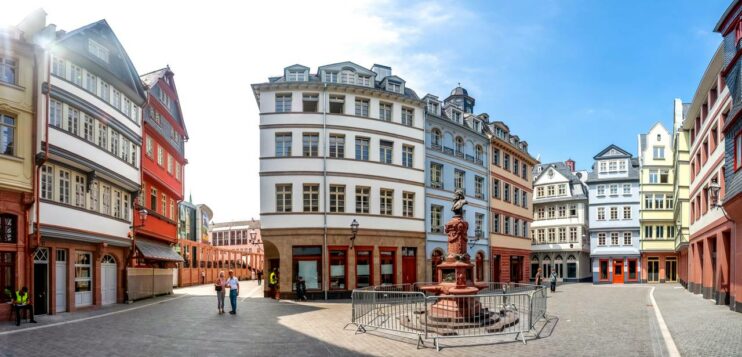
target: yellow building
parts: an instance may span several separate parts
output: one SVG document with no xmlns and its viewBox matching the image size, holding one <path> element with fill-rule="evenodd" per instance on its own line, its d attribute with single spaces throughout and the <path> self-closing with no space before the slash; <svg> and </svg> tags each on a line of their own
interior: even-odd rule
<svg viewBox="0 0 742 357">
<path fill-rule="evenodd" d="M 0 28 L 0 233 L 0 286 L 18 288 L 30 285 L 30 279 L 28 246 L 26 213 L 33 202 L 33 192 L 34 148 L 33 131 L 35 127 L 35 109 L 37 84 L 34 80 L 35 48 L 24 37 L 24 31 L 18 27 Z M 9 307 L 5 303 L 8 298 L 4 293 L 0 298 L 0 316 L 7 316 Z"/>
<path fill-rule="evenodd" d="M 674 163 L 673 138 L 668 130 L 658 121 L 646 134 L 640 134 L 638 138 L 638 152 L 640 160 L 640 193 L 641 207 L 640 212 L 642 268 L 642 281 L 651 283 L 676 281 L 677 273 L 677 256 L 675 252 L 675 245 L 676 227 L 673 216 L 674 204 Z"/>
<path fill-rule="evenodd" d="M 675 99 L 674 106 L 673 151 L 673 177 L 675 178 L 673 188 L 673 221 L 676 224 L 674 242 L 674 247 L 678 260 L 678 264 L 677 279 L 685 286 L 688 281 L 688 251 L 690 220 L 690 193 L 689 189 L 690 185 L 690 147 L 689 132 L 682 129 L 685 109 L 690 104 L 683 104 L 680 99 Z"/>
</svg>

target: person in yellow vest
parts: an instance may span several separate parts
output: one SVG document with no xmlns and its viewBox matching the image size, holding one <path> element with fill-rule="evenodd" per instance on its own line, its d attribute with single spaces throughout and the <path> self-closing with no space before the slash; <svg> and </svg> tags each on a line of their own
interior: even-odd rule
<svg viewBox="0 0 742 357">
<path fill-rule="evenodd" d="M 28 293 L 28 288 L 24 286 L 20 291 L 15 291 L 15 298 L 13 302 L 13 308 L 15 309 L 16 319 L 16 325 L 20 327 L 21 317 L 21 312 L 24 310 L 29 310 L 30 323 L 38 323 L 34 319 L 33 305 Z"/>
<path fill-rule="evenodd" d="M 271 290 L 271 294 L 273 299 L 280 300 L 280 292 L 278 284 L 278 273 L 277 268 L 274 267 L 272 271 L 269 276 L 269 282 Z"/>
</svg>

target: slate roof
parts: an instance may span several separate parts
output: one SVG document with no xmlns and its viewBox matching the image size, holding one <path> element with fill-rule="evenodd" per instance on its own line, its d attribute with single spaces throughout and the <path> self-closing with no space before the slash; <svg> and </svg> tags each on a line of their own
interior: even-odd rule
<svg viewBox="0 0 742 357">
<path fill-rule="evenodd" d="M 583 184 L 579 177 L 572 173 L 570 168 L 563 162 L 554 162 L 534 166 L 533 174 L 534 182 L 548 171 L 549 168 L 552 168 L 569 180 L 570 186 L 570 191 L 574 193 L 574 187 L 578 185 L 583 187 L 583 194 L 574 194 L 571 196 L 566 196 L 547 198 L 534 198 L 534 203 L 544 203 L 557 202 L 581 200 L 587 200 L 587 187 L 583 185 Z M 537 173 L 537 168 L 541 166 L 541 173 Z"/>
</svg>

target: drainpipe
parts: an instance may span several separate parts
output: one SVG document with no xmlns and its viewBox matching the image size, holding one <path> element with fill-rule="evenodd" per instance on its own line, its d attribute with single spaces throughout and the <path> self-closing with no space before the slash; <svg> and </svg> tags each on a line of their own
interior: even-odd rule
<svg viewBox="0 0 742 357">
<path fill-rule="evenodd" d="M 50 100 L 49 100 L 51 89 L 50 76 L 51 78 L 51 54 L 49 49 L 45 49 L 46 67 L 46 93 L 44 93 L 43 83 L 40 89 L 45 95 L 45 110 L 46 112 L 44 118 L 44 140 L 45 140 L 43 156 L 36 155 L 35 199 L 36 203 L 35 222 L 35 246 L 40 246 L 41 237 L 40 230 L 40 203 L 39 199 L 40 191 L 40 170 L 42 165 L 48 160 L 49 142 L 49 118 Z"/>
<path fill-rule="evenodd" d="M 322 259 L 323 275 L 322 283 L 324 298 L 326 301 L 328 298 L 329 271 L 327 262 L 328 260 L 327 253 L 328 245 L 328 236 L 327 217 L 329 197 L 327 183 L 327 153 L 329 149 L 329 141 L 327 135 L 326 119 L 328 102 L 327 97 L 327 83 L 323 83 L 323 110 L 322 114 L 323 122 L 323 132 L 322 136 L 324 144 L 323 147 L 323 185 L 324 195 L 323 224 L 323 242 Z M 323 278 L 326 271 L 328 274 L 328 280 Z"/>
</svg>

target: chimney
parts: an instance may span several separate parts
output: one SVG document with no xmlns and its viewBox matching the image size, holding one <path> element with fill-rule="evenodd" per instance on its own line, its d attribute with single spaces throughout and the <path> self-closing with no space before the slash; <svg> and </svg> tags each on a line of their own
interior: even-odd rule
<svg viewBox="0 0 742 357">
<path fill-rule="evenodd" d="M 575 161 L 571 160 L 573 159 L 568 159 L 565 163 L 570 169 L 571 172 L 575 172 Z"/>
</svg>

